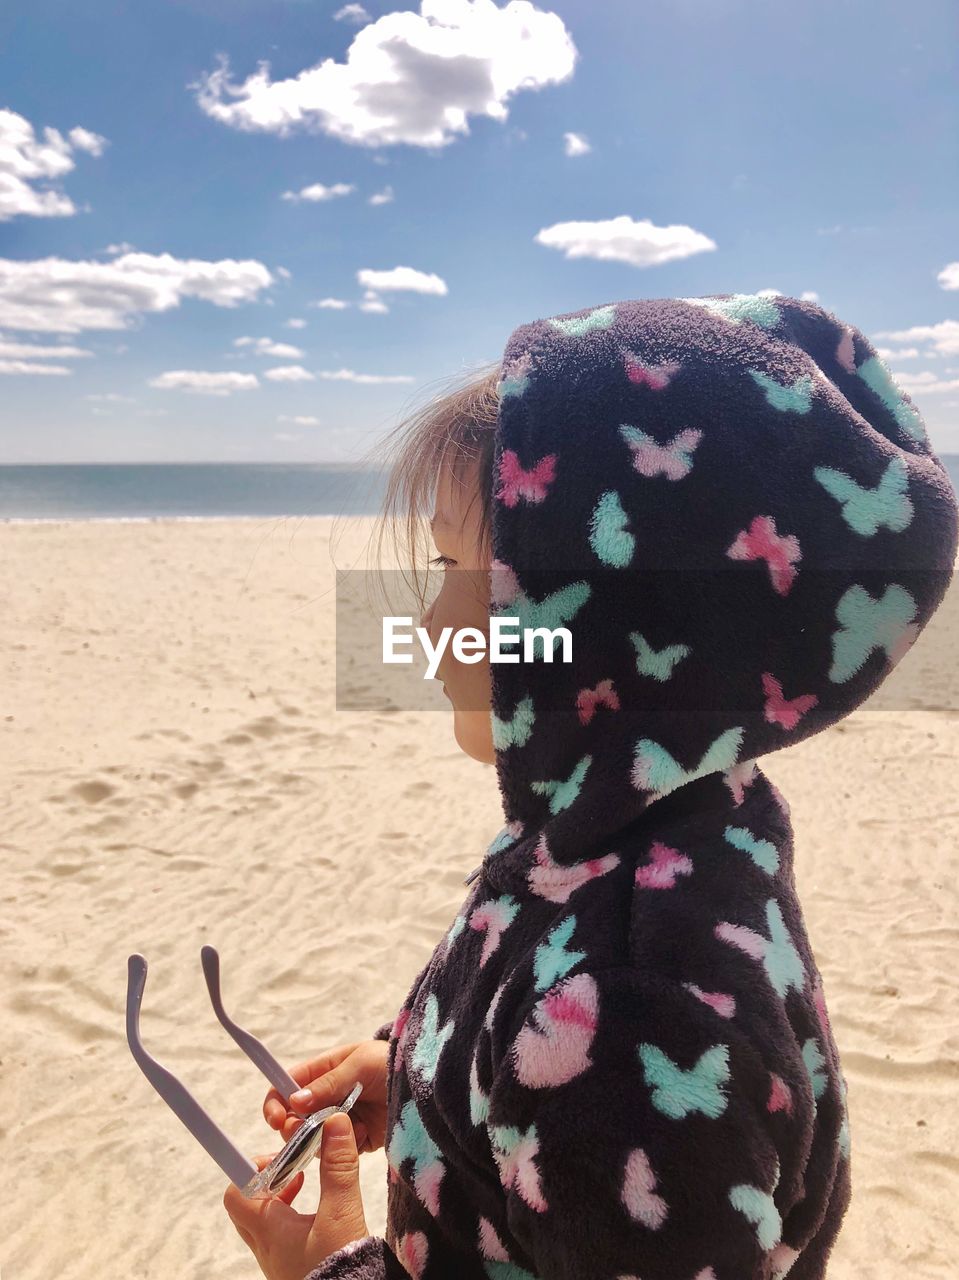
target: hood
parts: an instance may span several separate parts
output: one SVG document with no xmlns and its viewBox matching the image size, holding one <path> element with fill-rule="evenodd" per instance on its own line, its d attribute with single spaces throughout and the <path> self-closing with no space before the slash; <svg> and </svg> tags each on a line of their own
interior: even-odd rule
<svg viewBox="0 0 959 1280">
<path fill-rule="evenodd" d="M 519 627 L 568 628 L 573 661 L 542 661 L 491 662 L 491 719 L 505 826 L 487 848 L 481 869 L 492 884 L 515 889 L 532 865 L 569 868 L 602 854 L 630 824 L 715 806 L 747 785 L 757 759 L 834 724 L 868 698 L 908 650 L 943 599 L 958 549 L 956 496 L 919 416 L 863 333 L 812 303 L 784 296 L 721 294 L 707 297 L 619 301 L 522 325 L 509 336 L 502 362 L 494 460 L 492 616 L 519 618 Z"/>
</svg>

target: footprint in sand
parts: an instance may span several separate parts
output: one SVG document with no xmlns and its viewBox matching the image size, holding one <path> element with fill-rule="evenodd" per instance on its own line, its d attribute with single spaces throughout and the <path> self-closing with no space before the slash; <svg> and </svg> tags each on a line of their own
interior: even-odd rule
<svg viewBox="0 0 959 1280">
<path fill-rule="evenodd" d="M 115 794 L 115 788 L 102 781 L 93 779 L 74 785 L 70 790 L 71 794 L 75 795 L 90 804 L 95 804 Z"/>
</svg>

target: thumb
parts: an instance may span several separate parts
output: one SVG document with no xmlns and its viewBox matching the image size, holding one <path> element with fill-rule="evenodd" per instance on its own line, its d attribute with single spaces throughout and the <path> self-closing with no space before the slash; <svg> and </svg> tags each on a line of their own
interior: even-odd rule
<svg viewBox="0 0 959 1280">
<path fill-rule="evenodd" d="M 361 1202 L 359 1171 L 359 1157 L 352 1122 L 348 1113 L 337 1112 L 324 1122 L 323 1128 L 320 1167 L 320 1180 L 321 1200 L 335 1211 L 345 1209 L 355 1200 Z"/>
</svg>

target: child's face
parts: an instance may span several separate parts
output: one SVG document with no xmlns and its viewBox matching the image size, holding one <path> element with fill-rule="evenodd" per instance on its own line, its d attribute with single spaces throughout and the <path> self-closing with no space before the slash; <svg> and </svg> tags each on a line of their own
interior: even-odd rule
<svg viewBox="0 0 959 1280">
<path fill-rule="evenodd" d="M 444 560 L 442 588 L 418 624 L 427 630 L 435 646 L 444 628 L 474 628 L 486 638 L 486 648 L 478 662 L 469 663 L 458 660 L 453 651 L 451 634 L 437 668 L 437 678 L 443 681 L 454 712 L 454 737 L 463 751 L 474 759 L 491 764 L 495 762 L 490 716 L 489 625 L 489 556 L 480 549 L 480 501 L 478 489 L 478 463 L 473 461 L 455 477 L 450 466 L 443 467 L 438 480 L 432 534 L 436 550 Z"/>
</svg>

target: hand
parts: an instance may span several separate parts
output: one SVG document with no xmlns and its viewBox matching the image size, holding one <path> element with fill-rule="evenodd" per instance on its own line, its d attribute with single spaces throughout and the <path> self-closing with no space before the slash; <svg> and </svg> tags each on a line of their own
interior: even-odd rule
<svg viewBox="0 0 959 1280">
<path fill-rule="evenodd" d="M 365 1219 L 359 1180 L 359 1158 L 348 1114 L 336 1113 L 323 1123 L 320 1158 L 320 1200 L 316 1214 L 300 1214 L 290 1205 L 304 1183 L 302 1170 L 279 1194 L 247 1200 L 231 1182 L 224 1196 L 224 1205 L 240 1236 L 252 1251 L 263 1274 L 269 1280 L 302 1280 L 332 1253 L 354 1240 L 370 1235 Z M 256 1156 L 255 1162 L 260 1170 L 269 1163 L 273 1156 Z"/>
<path fill-rule="evenodd" d="M 348 1113 L 352 1123 L 358 1153 L 371 1152 L 384 1146 L 386 1134 L 387 1082 L 389 1045 L 387 1041 L 371 1039 L 338 1046 L 288 1070 L 295 1081 L 310 1092 L 309 1102 L 295 1104 L 301 1115 L 289 1109 L 281 1095 L 274 1088 L 266 1096 L 262 1110 L 267 1123 L 282 1134 L 287 1142 L 302 1122 L 302 1116 L 331 1105 L 341 1105 L 357 1081 L 362 1084 L 362 1092 Z"/>
</svg>

